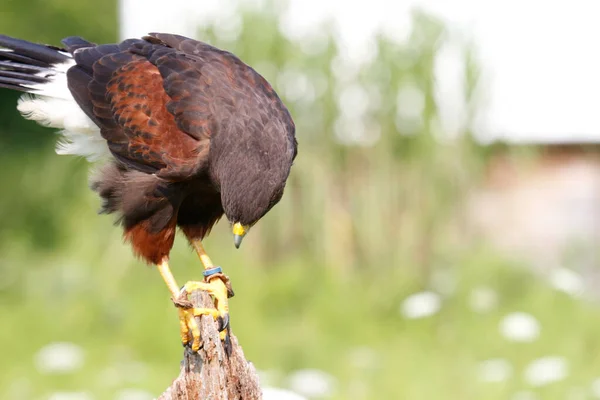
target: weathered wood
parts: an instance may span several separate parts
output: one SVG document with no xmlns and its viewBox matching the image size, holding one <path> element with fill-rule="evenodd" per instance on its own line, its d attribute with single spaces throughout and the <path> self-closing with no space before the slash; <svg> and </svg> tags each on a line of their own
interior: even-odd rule
<svg viewBox="0 0 600 400">
<path fill-rule="evenodd" d="M 244 400 L 253 400 L 262 398 L 258 375 L 252 363 L 247 361 L 236 337 L 232 333 L 231 338 L 232 352 L 228 358 L 219 337 L 217 324 L 211 316 L 203 316 L 198 319 L 203 346 L 198 353 L 193 353 L 188 347 L 184 351 L 184 358 L 182 362 L 179 375 L 170 386 L 157 400 L 190 400 L 194 399 L 227 400 L 239 399 Z M 209 295 L 200 291 L 195 291 L 191 296 L 191 300 L 195 307 L 213 307 L 213 303 Z"/>
</svg>

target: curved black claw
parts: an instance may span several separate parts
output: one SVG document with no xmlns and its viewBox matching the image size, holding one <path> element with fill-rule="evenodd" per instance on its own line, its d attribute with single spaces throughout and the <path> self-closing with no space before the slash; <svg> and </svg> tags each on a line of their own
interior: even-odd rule
<svg viewBox="0 0 600 400">
<path fill-rule="evenodd" d="M 229 327 L 229 314 L 224 314 L 223 316 L 219 316 L 218 319 L 219 326 L 218 327 L 218 331 L 220 332 L 224 330 Z"/>
<path fill-rule="evenodd" d="M 230 298 L 234 297 L 235 294 L 232 288 L 231 284 L 229 280 L 227 280 L 226 285 L 227 290 L 228 298 Z"/>
<path fill-rule="evenodd" d="M 229 324 L 226 328 L 226 335 L 223 341 L 223 344 L 225 352 L 228 358 L 232 353 L 232 345 L 231 340 L 230 329 Z"/>
<path fill-rule="evenodd" d="M 229 313 L 218 317 L 218 331 L 221 332 L 225 331 L 225 336 L 221 336 L 226 355 L 229 357 L 231 355 L 232 351 L 231 334 Z"/>
<path fill-rule="evenodd" d="M 193 353 L 194 353 L 193 348 L 193 340 L 191 340 L 187 342 L 180 342 L 182 343 L 182 347 L 187 351 L 188 350 Z M 201 340 L 200 342 L 198 350 L 198 351 L 204 348 L 204 344 Z"/>
</svg>

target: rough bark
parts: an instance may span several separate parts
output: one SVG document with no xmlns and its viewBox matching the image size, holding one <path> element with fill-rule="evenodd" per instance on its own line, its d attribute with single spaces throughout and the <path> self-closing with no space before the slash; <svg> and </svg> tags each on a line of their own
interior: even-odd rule
<svg viewBox="0 0 600 400">
<path fill-rule="evenodd" d="M 193 353 L 189 348 L 185 348 L 179 376 L 175 379 L 170 387 L 160 396 L 158 400 L 202 399 L 219 400 L 232 400 L 236 399 L 247 400 L 262 399 L 262 394 L 259 383 L 259 379 L 253 364 L 247 361 L 236 337 L 232 333 L 231 338 L 232 351 L 230 357 L 226 355 L 223 345 L 219 338 L 217 324 L 211 316 L 203 316 L 198 320 L 203 346 L 197 353 Z M 209 295 L 199 290 L 191 294 L 191 300 L 195 307 L 214 307 Z"/>
</svg>

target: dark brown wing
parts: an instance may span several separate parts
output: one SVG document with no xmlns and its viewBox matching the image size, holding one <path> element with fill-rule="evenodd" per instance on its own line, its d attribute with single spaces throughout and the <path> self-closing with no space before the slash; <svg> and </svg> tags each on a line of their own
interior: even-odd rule
<svg viewBox="0 0 600 400">
<path fill-rule="evenodd" d="M 179 35 L 160 33 L 151 33 L 143 39 L 150 43 L 163 45 L 177 50 L 174 56 L 162 57 L 155 62 L 165 79 L 165 89 L 172 98 L 178 95 L 173 91 L 177 86 L 170 87 L 170 83 L 186 80 L 188 85 L 201 84 L 207 89 L 192 91 L 185 101 L 180 102 L 179 107 L 189 109 L 191 104 L 202 103 L 204 94 L 210 96 L 211 100 L 209 104 L 212 117 L 216 119 L 220 131 L 228 130 L 232 133 L 225 138 L 221 136 L 220 141 L 234 140 L 244 131 L 264 140 L 269 136 L 269 132 L 276 134 L 287 132 L 288 146 L 294 160 L 297 150 L 297 145 L 294 134 L 295 126 L 290 114 L 270 84 L 252 68 L 243 63 L 239 58 L 229 52 L 218 49 L 202 42 Z M 217 146 L 210 151 L 226 150 L 229 146 Z M 186 79 L 195 73 L 203 79 Z M 195 70 L 182 74 L 186 66 Z M 179 126 L 185 130 L 186 126 Z M 203 119 L 192 119 L 198 121 Z M 272 145 L 278 141 L 273 141 Z"/>
<path fill-rule="evenodd" d="M 110 103 L 110 109 L 118 128 L 126 135 L 128 141 L 119 143 L 109 142 L 110 149 L 126 162 L 151 166 L 160 170 L 157 175 L 174 179 L 187 177 L 203 167 L 203 163 L 207 160 L 209 134 L 192 137 L 180 129 L 175 117 L 166 107 L 171 100 L 163 88 L 163 80 L 156 66 L 145 59 L 139 58 L 126 64 L 115 72 L 106 87 L 106 97 Z"/>
<path fill-rule="evenodd" d="M 172 92 L 169 86 L 170 80 L 179 81 L 188 77 L 202 77 L 202 80 L 192 79 L 186 83 L 201 82 L 203 86 L 209 88 L 208 92 L 217 103 L 228 111 L 235 109 L 237 114 L 243 117 L 250 113 L 259 113 L 260 123 L 265 124 L 274 119 L 280 119 L 293 126 L 293 122 L 289 113 L 270 84 L 252 68 L 245 64 L 237 57 L 231 53 L 214 47 L 202 42 L 179 35 L 159 33 L 151 33 L 143 39 L 151 43 L 167 46 L 178 51 L 168 57 L 156 58 L 154 62 L 159 68 L 161 73 L 165 78 L 165 89 L 172 97 L 177 94 Z M 198 95 L 204 91 L 200 90 L 192 93 L 189 99 L 194 101 L 203 100 Z M 182 74 L 188 67 L 194 70 Z"/>
<path fill-rule="evenodd" d="M 98 125 L 113 155 L 120 161 L 131 168 L 173 180 L 185 179 L 206 166 L 212 125 L 206 97 L 202 98 L 202 93 L 206 91 L 200 83 L 194 83 L 199 77 L 189 65 L 181 64 L 179 74 L 187 79 L 174 79 L 167 85 L 154 61 L 162 56 L 176 56 L 174 49 L 138 40 L 131 40 L 118 45 L 106 45 L 80 49 L 74 53 L 77 65 L 68 71 L 69 85 L 77 102 Z M 198 93 L 193 103 L 188 100 L 190 93 Z M 173 97 L 164 89 L 168 86 Z"/>
<path fill-rule="evenodd" d="M 274 124 L 282 124 L 276 131 L 286 131 L 293 142 L 293 123 L 289 114 L 270 85 L 257 73 L 232 54 L 195 40 L 176 35 L 153 33 L 141 40 L 133 39 L 114 45 L 87 47 L 79 40 L 72 43 L 77 64 L 68 71 L 70 89 L 81 107 L 98 125 L 114 156 L 129 167 L 174 180 L 181 180 L 206 167 L 211 138 L 219 131 L 231 131 L 233 135 L 223 135 L 222 140 L 232 140 L 243 131 L 261 133 Z M 225 152 L 229 147 L 224 145 L 217 147 Z"/>
</svg>

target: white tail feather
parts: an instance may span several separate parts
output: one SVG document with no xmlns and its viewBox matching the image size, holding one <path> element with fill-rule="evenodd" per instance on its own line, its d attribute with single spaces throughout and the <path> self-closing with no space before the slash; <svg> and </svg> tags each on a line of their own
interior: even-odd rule
<svg viewBox="0 0 600 400">
<path fill-rule="evenodd" d="M 76 155 L 85 157 L 89 161 L 97 161 L 110 154 L 105 140 L 101 137 L 99 128 L 93 122 L 81 109 L 69 91 L 67 83 L 66 71 L 75 63 L 71 61 L 66 63 L 53 65 L 53 73 L 50 82 L 26 86 L 31 89 L 31 94 L 25 94 L 19 99 L 17 108 L 24 118 L 33 120 L 44 126 L 61 129 L 60 133 L 62 137 L 57 144 L 56 153 L 62 155 Z"/>
<path fill-rule="evenodd" d="M 24 94 L 18 101 L 17 108 L 24 118 L 35 121 L 41 125 L 54 128 L 64 128 L 64 121 L 67 117 L 69 111 L 69 101 L 67 100 L 48 97 L 40 97 L 29 94 Z"/>
<path fill-rule="evenodd" d="M 109 154 L 106 142 L 104 139 L 95 137 L 88 134 L 69 130 L 64 130 L 60 132 L 62 137 L 58 142 L 55 150 L 58 155 L 71 155 L 84 156 L 89 162 L 99 161 Z"/>
</svg>

